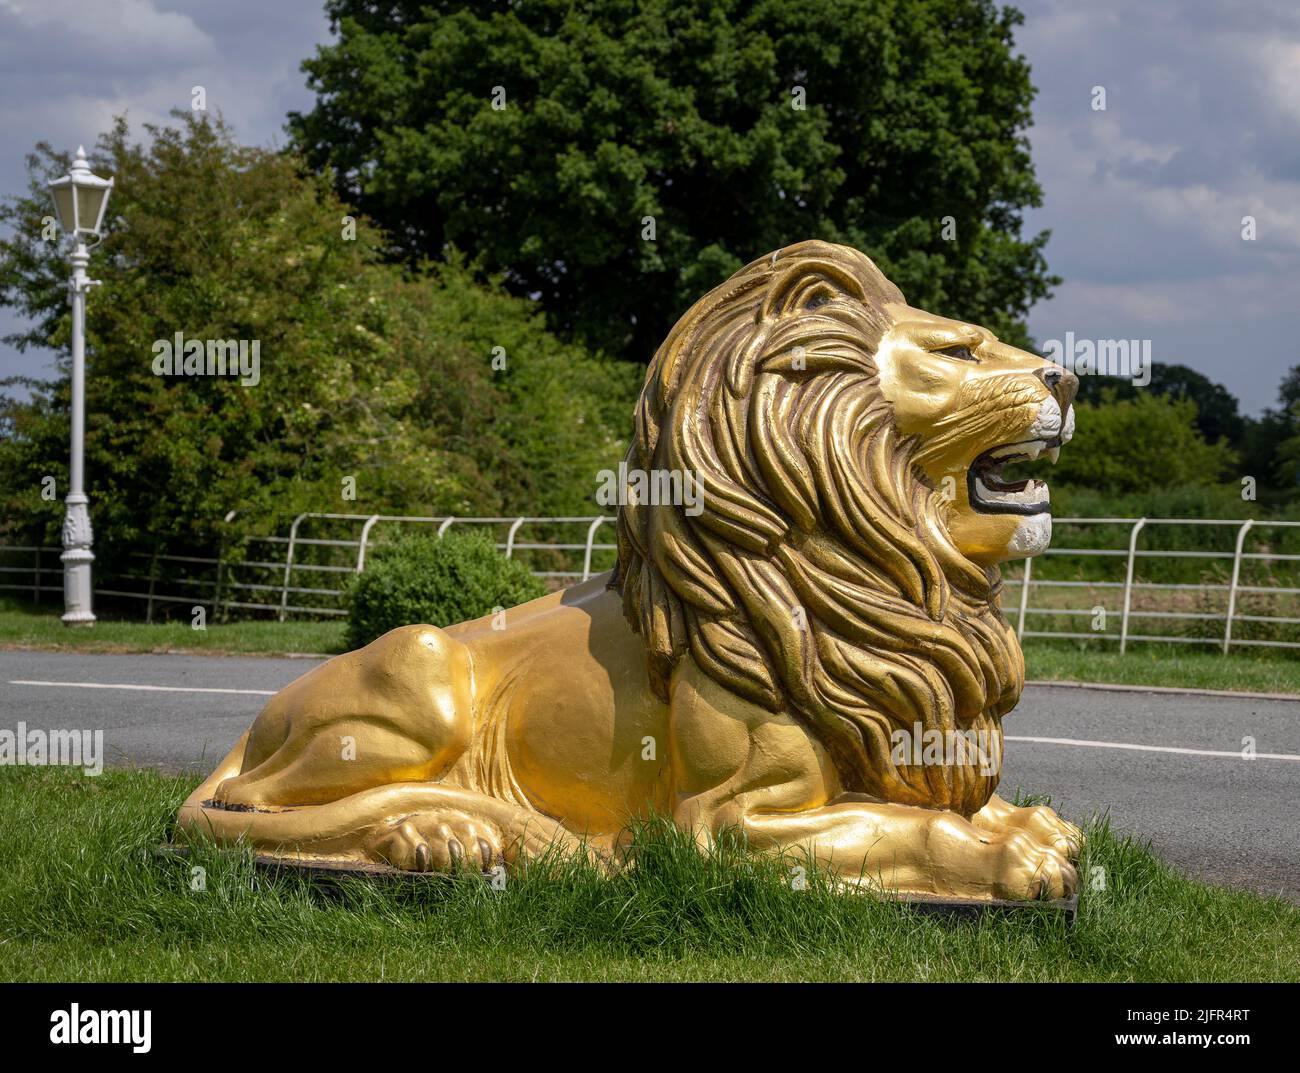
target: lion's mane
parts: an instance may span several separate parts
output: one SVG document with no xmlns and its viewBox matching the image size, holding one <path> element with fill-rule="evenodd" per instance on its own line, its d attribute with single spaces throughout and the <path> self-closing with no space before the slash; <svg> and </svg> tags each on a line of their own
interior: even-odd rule
<svg viewBox="0 0 1300 1073">
<path fill-rule="evenodd" d="M 729 690 L 774 712 L 786 709 L 809 725 L 835 761 L 845 788 L 901 803 L 975 812 L 995 789 L 1002 745 L 1000 719 L 1016 703 L 1023 685 L 1023 661 L 1016 637 L 999 611 L 1000 575 L 970 562 L 952 545 L 945 523 L 946 504 L 914 463 L 919 444 L 901 438 L 878 386 L 873 354 L 888 325 L 881 303 L 904 299 L 867 257 L 847 247 L 813 241 L 788 247 L 747 266 L 696 303 L 677 323 L 649 366 L 627 459 L 627 469 L 693 474 L 703 489 L 703 512 L 692 518 L 681 505 L 633 502 L 619 508 L 616 576 L 628 621 L 645 639 L 651 685 L 666 702 L 675 665 L 688 653 L 703 672 Z M 895 762 L 891 732 L 914 734 L 918 723 L 924 731 L 984 733 L 994 755 L 955 764 Z"/>
</svg>

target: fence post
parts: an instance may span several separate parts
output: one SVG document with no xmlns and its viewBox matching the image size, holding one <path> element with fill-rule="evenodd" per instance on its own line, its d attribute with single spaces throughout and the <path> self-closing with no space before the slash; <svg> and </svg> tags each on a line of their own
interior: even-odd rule
<svg viewBox="0 0 1300 1073">
<path fill-rule="evenodd" d="M 1134 525 L 1130 535 L 1124 592 L 1120 642 L 1120 655 L 1124 654 L 1126 650 L 1130 612 L 1135 556 L 1137 538 L 1146 523 L 1147 519 L 1143 516 Z"/>
<path fill-rule="evenodd" d="M 40 596 L 41 572 L 41 550 L 39 544 L 35 548 L 35 566 L 33 596 L 33 603 L 39 603 Z"/>
<path fill-rule="evenodd" d="M 438 539 L 441 539 L 447 529 L 455 520 L 455 516 L 450 516 L 443 521 L 439 527 L 436 534 Z"/>
<path fill-rule="evenodd" d="M 214 595 L 213 620 L 225 622 L 228 618 L 228 608 L 226 614 L 222 613 L 221 603 L 224 568 L 224 554 L 229 541 L 224 529 L 218 543 L 218 553 L 217 574 Z M 239 511 L 231 509 L 223 518 L 223 522 L 227 527 L 237 515 Z M 240 542 L 243 547 L 247 546 L 246 540 Z"/>
<path fill-rule="evenodd" d="M 296 538 L 299 524 L 308 515 L 304 513 L 297 516 L 291 525 L 286 555 L 285 569 L 283 577 L 281 599 L 278 620 L 283 623 L 286 619 L 287 611 L 288 591 L 293 560 Z"/>
<path fill-rule="evenodd" d="M 505 555 L 508 559 L 512 557 L 514 542 L 517 531 L 524 522 L 526 518 L 520 517 L 513 522 L 508 532 L 506 544 Z"/>
<path fill-rule="evenodd" d="M 1023 639 L 1030 583 L 1031 579 L 1033 559 L 1027 557 L 1024 561 L 1024 567 L 1021 585 L 1018 626 L 1017 631 L 1017 639 Z"/>
<path fill-rule="evenodd" d="M 157 569 L 158 553 L 156 547 L 151 560 L 149 584 L 147 599 L 146 623 L 151 624 L 157 575 Z"/>
<path fill-rule="evenodd" d="M 590 578 L 594 536 L 597 528 L 608 519 L 602 517 L 597 517 L 592 523 L 588 530 L 587 535 L 583 569 L 583 576 L 582 580 L 585 581 Z"/>
<path fill-rule="evenodd" d="M 369 517 L 364 524 L 360 535 L 358 557 L 356 567 L 356 573 L 360 573 L 363 571 L 368 538 L 369 533 L 372 527 L 381 517 L 378 513 Z"/>
<path fill-rule="evenodd" d="M 1246 535 L 1254 523 L 1254 519 L 1249 519 L 1243 523 L 1238 532 L 1235 546 L 1234 559 L 1228 598 L 1223 645 L 1223 654 L 1228 655 L 1230 647 L 1233 617 L 1235 612 L 1235 603 L 1239 581 L 1241 559 Z"/>
<path fill-rule="evenodd" d="M 213 597 L 212 621 L 221 621 L 221 604 L 224 558 L 224 542 L 218 547 L 218 557 Z"/>
</svg>

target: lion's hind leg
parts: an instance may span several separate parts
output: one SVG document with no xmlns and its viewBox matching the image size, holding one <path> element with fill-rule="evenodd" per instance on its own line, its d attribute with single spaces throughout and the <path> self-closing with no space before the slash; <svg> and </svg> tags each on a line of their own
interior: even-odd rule
<svg viewBox="0 0 1300 1073">
<path fill-rule="evenodd" d="M 266 807 L 323 804 L 370 788 L 396 782 L 434 781 L 460 753 L 449 750 L 439 751 L 423 745 L 399 727 L 374 724 L 363 719 L 342 720 L 304 740 L 291 740 L 257 765 L 223 781 L 213 794 L 213 802 L 226 807 Z"/>
<path fill-rule="evenodd" d="M 479 804 L 455 801 L 390 819 L 372 830 L 366 842 L 367 856 L 408 872 L 455 871 L 465 867 L 487 872 L 499 864 L 510 866 L 554 852 L 562 854 L 583 854 L 594 860 L 591 848 L 553 819 L 514 805 L 486 798 Z"/>
<path fill-rule="evenodd" d="M 259 808 L 322 804 L 368 789 L 398 782 L 434 782 L 446 774 L 470 745 L 474 729 L 472 671 L 466 646 L 434 626 L 417 625 L 395 629 L 360 650 L 331 659 L 285 687 L 268 701 L 248 734 L 240 771 L 218 784 L 211 799 L 227 807 Z"/>
<path fill-rule="evenodd" d="M 195 792 L 182 808 L 177 819 L 181 835 L 210 839 L 222 845 L 243 845 L 257 852 L 305 861 L 381 864 L 408 871 L 452 870 L 460 866 L 509 865 L 556 850 L 561 852 L 582 851 L 582 841 L 553 819 L 524 807 L 453 786 L 423 783 L 401 783 L 369 789 L 327 804 L 285 809 L 250 810 L 222 808 L 205 802 Z"/>
</svg>

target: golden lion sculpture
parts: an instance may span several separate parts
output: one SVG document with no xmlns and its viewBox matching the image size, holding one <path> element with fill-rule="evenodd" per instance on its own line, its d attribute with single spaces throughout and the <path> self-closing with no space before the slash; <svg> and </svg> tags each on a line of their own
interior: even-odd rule
<svg viewBox="0 0 1300 1073">
<path fill-rule="evenodd" d="M 627 472 L 685 474 L 702 492 L 700 511 L 639 496 L 619 509 L 617 570 L 504 613 L 445 629 L 413 624 L 315 668 L 274 696 L 230 754 L 180 809 L 178 828 L 296 861 L 417 871 L 514 863 L 556 844 L 612 857 L 629 818 L 658 811 L 703 842 L 734 825 L 760 851 L 807 851 L 852 883 L 911 894 L 987 900 L 1070 896 L 1082 834 L 1047 808 L 1016 808 L 995 796 L 1002 745 L 1000 719 L 1018 702 L 1025 672 L 1016 636 L 1001 614 L 999 561 L 1042 552 L 1052 529 L 1046 485 L 1001 478 L 1003 464 L 1054 452 L 1072 436 L 1075 377 L 1047 361 L 999 342 L 986 329 L 913 309 L 865 255 L 845 247 L 809 240 L 753 262 L 696 303 L 655 354 L 639 401 Z M 921 750 L 917 736 L 962 746 Z"/>
</svg>

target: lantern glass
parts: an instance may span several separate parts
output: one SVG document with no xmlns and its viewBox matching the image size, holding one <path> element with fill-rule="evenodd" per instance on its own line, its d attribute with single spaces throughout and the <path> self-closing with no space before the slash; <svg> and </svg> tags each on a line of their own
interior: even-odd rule
<svg viewBox="0 0 1300 1073">
<path fill-rule="evenodd" d="M 108 197 L 108 186 L 84 186 L 78 182 L 76 190 L 78 229 L 98 234 Z"/>
<path fill-rule="evenodd" d="M 75 233 L 76 229 L 75 202 L 71 180 L 62 181 L 58 183 L 52 183 L 51 187 L 56 214 L 60 226 L 63 231 L 70 234 Z"/>
<path fill-rule="evenodd" d="M 58 223 L 66 233 L 75 237 L 83 234 L 98 235 L 113 182 L 96 176 L 90 171 L 83 149 L 79 148 L 76 159 L 69 174 L 49 183 Z"/>
</svg>

